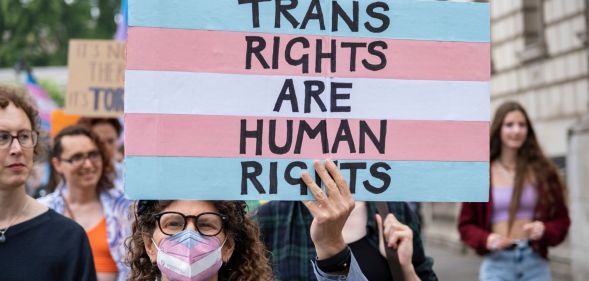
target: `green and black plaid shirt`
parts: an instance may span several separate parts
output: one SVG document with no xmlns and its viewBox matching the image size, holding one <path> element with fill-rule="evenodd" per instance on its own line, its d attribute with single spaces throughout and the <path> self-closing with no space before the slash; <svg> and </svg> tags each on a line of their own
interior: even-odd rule
<svg viewBox="0 0 589 281">
<path fill-rule="evenodd" d="M 310 261 L 316 257 L 314 246 L 310 236 L 310 227 L 313 217 L 303 204 L 298 201 L 272 201 L 257 208 L 254 213 L 254 218 L 259 222 L 262 238 L 266 246 L 271 253 L 271 260 L 275 276 L 281 281 L 296 280 L 316 280 L 313 271 L 312 265 Z M 399 221 L 409 226 L 414 232 L 414 241 L 413 265 L 419 277 L 424 281 L 438 280 L 433 270 L 433 260 L 425 255 L 419 229 L 419 219 L 406 203 L 398 202 L 391 202 L 388 209 L 396 216 Z M 375 219 L 376 207 L 374 203 L 367 202 L 368 215 L 367 232 L 367 238 L 374 250 L 378 252 L 378 232 Z M 357 259 L 363 258 L 355 255 Z"/>
</svg>

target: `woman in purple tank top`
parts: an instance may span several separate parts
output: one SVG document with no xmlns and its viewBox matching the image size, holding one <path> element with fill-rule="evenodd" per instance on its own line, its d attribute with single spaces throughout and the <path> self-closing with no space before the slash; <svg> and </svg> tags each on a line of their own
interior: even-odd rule
<svg viewBox="0 0 589 281">
<path fill-rule="evenodd" d="M 552 162 L 547 159 L 539 145 L 532 125 L 524 108 L 516 102 L 506 102 L 498 108 L 491 125 L 490 140 L 490 158 L 491 186 L 489 202 L 483 203 L 464 203 L 460 214 L 459 229 L 462 240 L 485 257 L 479 274 L 480 280 L 551 280 L 549 264 L 547 260 L 547 246 L 555 246 L 563 241 L 567 234 L 570 223 L 568 212 L 564 199 L 564 186 L 556 168 Z"/>
</svg>

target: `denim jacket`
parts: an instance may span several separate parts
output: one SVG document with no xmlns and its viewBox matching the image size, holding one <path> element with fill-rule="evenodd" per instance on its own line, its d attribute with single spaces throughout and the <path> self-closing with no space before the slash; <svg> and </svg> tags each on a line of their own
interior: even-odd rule
<svg viewBox="0 0 589 281">
<path fill-rule="evenodd" d="M 107 237 L 110 253 L 117 266 L 118 270 L 117 280 L 121 281 L 125 280 L 129 272 L 129 268 L 125 264 L 125 260 L 126 250 L 124 244 L 125 239 L 131 235 L 131 227 L 132 219 L 129 213 L 129 208 L 132 202 L 124 197 L 123 192 L 119 189 L 114 188 L 100 193 L 100 201 L 103 208 L 107 227 Z M 67 185 L 61 185 L 53 192 L 37 200 L 60 214 L 64 214 L 64 204 L 63 199 L 60 193 L 67 193 Z"/>
</svg>

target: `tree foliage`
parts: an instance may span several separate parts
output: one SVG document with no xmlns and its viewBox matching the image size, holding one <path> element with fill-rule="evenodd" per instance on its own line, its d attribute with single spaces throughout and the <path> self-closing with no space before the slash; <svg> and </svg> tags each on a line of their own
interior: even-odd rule
<svg viewBox="0 0 589 281">
<path fill-rule="evenodd" d="M 17 61 L 22 60 L 31 66 L 65 65 L 67 60 L 67 51 L 69 38 L 102 39 L 111 39 L 116 29 L 114 17 L 120 8 L 120 0 L 0 0 L 0 67 L 12 67 Z"/>
</svg>

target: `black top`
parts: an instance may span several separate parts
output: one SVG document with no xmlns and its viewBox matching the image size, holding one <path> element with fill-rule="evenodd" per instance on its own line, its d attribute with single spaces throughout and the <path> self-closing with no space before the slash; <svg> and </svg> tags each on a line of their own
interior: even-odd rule
<svg viewBox="0 0 589 281">
<path fill-rule="evenodd" d="M 254 217 L 260 225 L 261 236 L 267 248 L 271 253 L 270 257 L 274 273 L 277 279 L 285 281 L 290 280 L 317 280 L 313 272 L 313 265 L 310 261 L 317 256 L 314 245 L 310 236 L 310 226 L 313 220 L 313 216 L 301 201 L 273 201 L 262 205 L 255 210 Z M 433 270 L 433 260 L 425 255 L 420 233 L 419 220 L 406 202 L 388 202 L 389 209 L 400 222 L 410 227 L 413 232 L 413 252 L 412 263 L 416 273 L 424 281 L 438 281 L 437 277 Z M 378 253 L 379 233 L 375 217 L 376 209 L 374 202 L 366 202 L 367 211 L 366 238 L 372 248 L 374 253 Z M 363 272 L 362 263 L 363 256 L 359 255 L 352 249 L 354 256 L 359 263 Z M 385 259 L 382 270 L 388 270 L 388 264 Z"/>
<path fill-rule="evenodd" d="M 369 281 L 392 281 L 392 279 L 387 260 L 383 257 L 378 250 L 371 246 L 367 236 L 365 236 L 361 239 L 349 244 L 355 257 L 361 257 L 356 259 L 362 271 L 362 272 Z"/>
<path fill-rule="evenodd" d="M 0 279 L 4 281 L 39 280 L 96 281 L 96 275 L 89 243 L 83 228 L 75 222 L 49 209 L 48 211 L 28 221 L 9 227 L 6 233 L 6 241 L 0 244 Z"/>
</svg>

